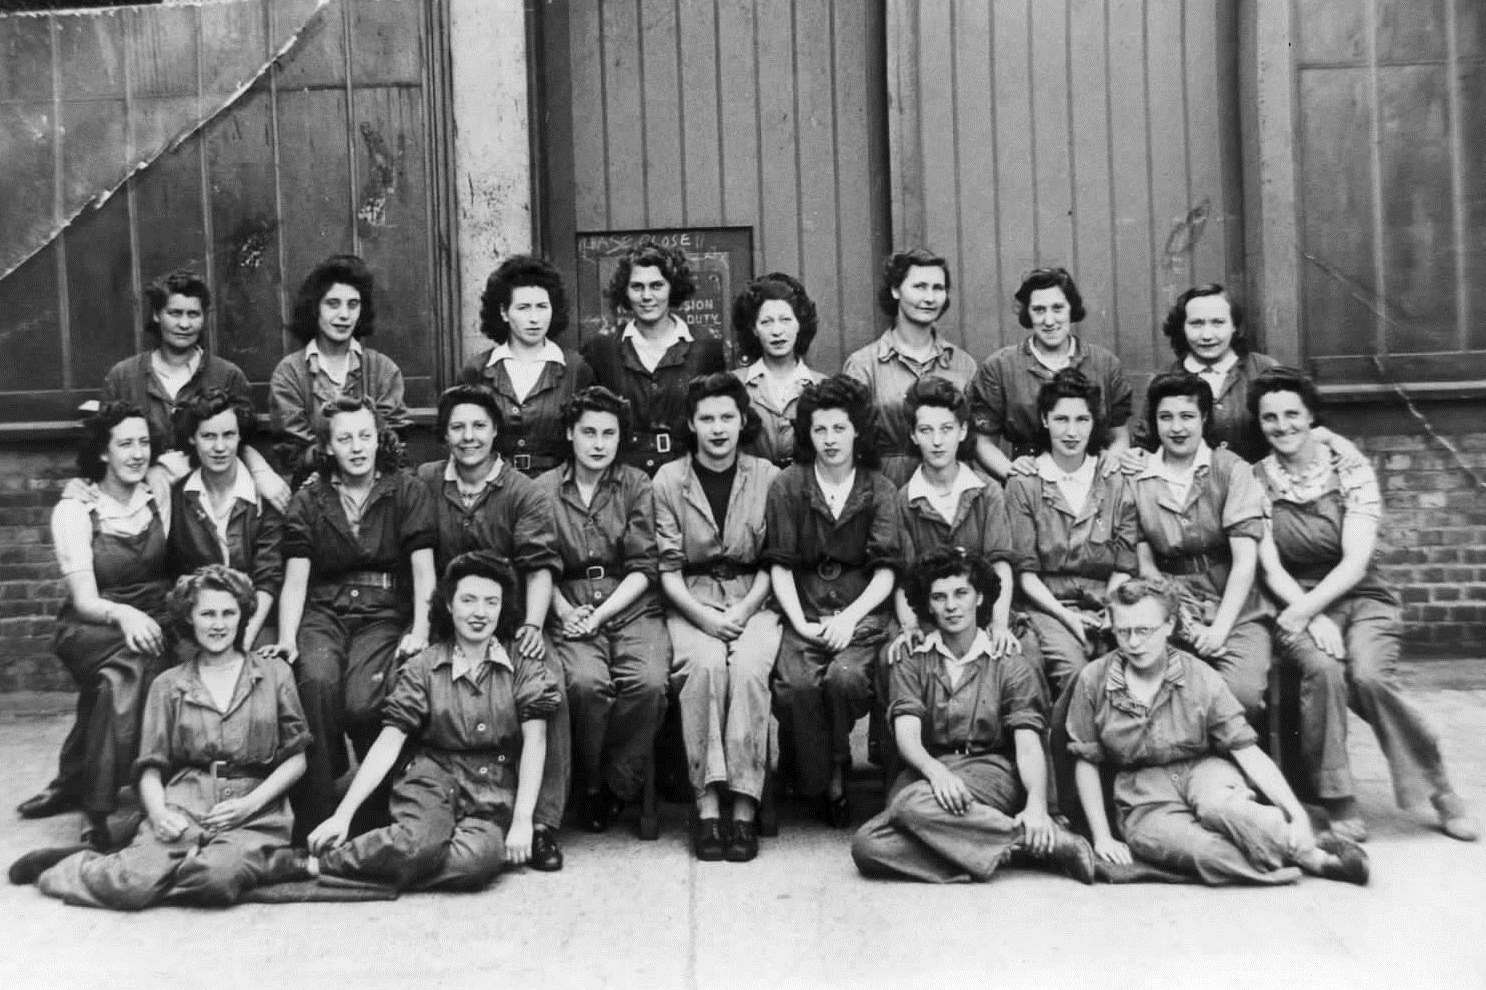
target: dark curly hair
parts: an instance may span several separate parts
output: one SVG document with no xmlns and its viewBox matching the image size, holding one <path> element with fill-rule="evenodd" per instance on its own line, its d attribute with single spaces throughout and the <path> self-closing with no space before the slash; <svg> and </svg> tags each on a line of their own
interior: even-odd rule
<svg viewBox="0 0 1486 990">
<path fill-rule="evenodd" d="M 1167 577 L 1158 575 L 1150 578 L 1134 577 L 1122 583 L 1110 593 L 1109 609 L 1117 605 L 1126 607 L 1135 605 L 1147 598 L 1157 601 L 1162 607 L 1168 619 L 1181 623 L 1181 595 L 1179 586 Z"/>
<path fill-rule="evenodd" d="M 1030 297 L 1034 291 L 1056 288 L 1062 291 L 1068 302 L 1070 323 L 1080 323 L 1087 314 L 1082 297 L 1070 273 L 1063 267 L 1035 268 L 1026 276 L 1014 295 L 1018 322 L 1024 328 L 1030 329 L 1033 325 L 1029 310 Z"/>
<path fill-rule="evenodd" d="M 502 592 L 502 608 L 496 623 L 495 636 L 502 641 L 514 634 L 518 624 L 518 581 L 514 569 L 505 558 L 488 549 L 462 553 L 449 562 L 439 579 L 430 603 L 429 621 L 431 642 L 453 642 L 455 635 L 452 612 L 452 603 L 460 581 L 468 577 L 479 577 L 491 580 L 500 585 Z"/>
<path fill-rule="evenodd" d="M 1323 402 L 1314 380 L 1298 369 L 1278 365 L 1261 373 L 1249 386 L 1247 398 L 1248 409 L 1255 422 L 1259 420 L 1259 403 L 1264 395 L 1280 392 L 1292 392 L 1298 396 L 1313 418 L 1313 425 L 1323 425 Z"/>
<path fill-rule="evenodd" d="M 811 437 L 812 415 L 820 410 L 840 409 L 846 412 L 856 432 L 853 455 L 854 463 L 864 468 L 875 469 L 880 466 L 880 457 L 874 442 L 875 423 L 870 394 L 866 385 L 844 374 L 839 374 L 804 387 L 799 398 L 795 419 L 795 463 L 814 463 L 816 454 Z"/>
<path fill-rule="evenodd" d="M 662 245 L 648 238 L 622 255 L 607 287 L 606 296 L 611 305 L 618 311 L 628 310 L 628 286 L 634 269 L 640 267 L 656 267 L 670 286 L 669 302 L 672 311 L 691 298 L 696 290 L 695 279 L 686 255 L 678 248 Z"/>
<path fill-rule="evenodd" d="M 1214 400 L 1210 386 L 1198 375 L 1185 371 L 1164 373 L 1154 376 L 1148 388 L 1146 398 L 1146 423 L 1149 438 L 1159 448 L 1159 434 L 1157 430 L 1157 411 L 1162 400 L 1172 397 L 1189 397 L 1195 400 L 1203 421 L 1203 438 L 1211 446 L 1213 442 L 1212 432 L 1214 428 L 1213 413 Z"/>
<path fill-rule="evenodd" d="M 320 431 L 320 440 L 312 460 L 312 470 L 318 474 L 322 482 L 329 483 L 337 468 L 336 458 L 327 449 L 334 416 L 366 410 L 372 413 L 376 426 L 378 441 L 374 464 L 377 471 L 385 474 L 393 472 L 404 466 L 404 446 L 395 432 L 385 426 L 384 422 L 373 401 L 368 397 L 356 398 L 341 396 L 323 403 L 321 410 L 323 425 Z"/>
<path fill-rule="evenodd" d="M 150 461 L 153 465 L 162 449 L 162 439 L 156 433 L 144 411 L 136 404 L 120 401 L 102 402 L 97 410 L 82 420 L 77 455 L 77 464 L 80 476 L 90 482 L 99 482 L 105 477 L 107 469 L 102 459 L 108 447 L 113 429 L 125 420 L 136 418 L 144 420 L 148 428 L 151 448 Z"/>
<path fill-rule="evenodd" d="M 182 642 L 194 642 L 194 632 L 190 614 L 204 591 L 220 591 L 232 595 L 240 610 L 239 624 L 232 643 L 239 651 L 245 648 L 244 638 L 248 621 L 256 610 L 257 605 L 255 588 L 251 579 L 246 574 L 222 564 L 209 564 L 177 579 L 167 598 L 167 610 L 171 623 Z"/>
<path fill-rule="evenodd" d="M 501 314 L 501 308 L 510 306 L 515 289 L 526 287 L 540 288 L 546 291 L 550 302 L 552 316 L 547 335 L 549 339 L 556 338 L 566 329 L 568 318 L 567 300 L 562 277 L 556 268 L 544 259 L 530 255 L 515 255 L 504 260 L 488 277 L 481 297 L 479 321 L 480 332 L 497 344 L 504 344 L 509 338 L 510 326 Z"/>
<path fill-rule="evenodd" d="M 479 406 L 490 415 L 497 437 L 505 430 L 504 417 L 494 392 L 485 385 L 460 384 L 447 389 L 441 394 L 438 402 L 436 418 L 436 436 L 442 441 L 446 435 L 453 410 L 457 405 L 466 404 Z"/>
<path fill-rule="evenodd" d="M 799 326 L 794 348 L 795 356 L 804 358 L 818 331 L 818 314 L 816 306 L 801 283 L 792 276 L 779 272 L 772 272 L 760 278 L 753 280 L 735 298 L 732 310 L 732 325 L 740 358 L 746 364 L 760 360 L 763 355 L 762 345 L 754 331 L 759 312 L 765 302 L 772 300 L 788 302 Z"/>
<path fill-rule="evenodd" d="M 360 295 L 360 313 L 353 335 L 357 339 L 371 336 L 375 332 L 376 314 L 373 274 L 359 255 L 342 254 L 329 257 L 314 268 L 301 284 L 296 297 L 288 331 L 305 345 L 314 340 L 318 332 L 320 302 L 334 284 L 344 284 L 356 289 Z"/>
<path fill-rule="evenodd" d="M 1172 350 L 1177 357 L 1185 357 L 1191 350 L 1185 334 L 1186 309 L 1189 302 L 1196 298 L 1219 296 L 1228 303 L 1230 310 L 1230 320 L 1234 329 L 1230 345 L 1236 354 L 1243 356 L 1249 352 L 1250 346 L 1244 328 L 1244 309 L 1238 300 L 1221 284 L 1209 283 L 1188 289 L 1179 296 L 1164 318 L 1162 331 L 1168 340 Z"/>
<path fill-rule="evenodd" d="M 257 424 L 256 415 L 250 404 L 239 401 L 225 389 L 218 386 L 187 397 L 177 405 L 172 413 L 173 436 L 175 449 L 185 452 L 192 467 L 199 467 L 199 458 L 193 440 L 202 423 L 230 410 L 234 412 L 239 436 L 239 451 L 252 440 Z"/>
<path fill-rule="evenodd" d="M 732 398 L 739 411 L 741 420 L 740 449 L 756 439 L 762 428 L 762 423 L 756 411 L 752 408 L 746 386 L 737 376 L 726 372 L 717 372 L 694 377 L 689 381 L 685 397 L 687 439 L 688 449 L 695 453 L 699 447 L 697 437 L 692 427 L 692 421 L 701 402 L 709 398 Z"/>
<path fill-rule="evenodd" d="M 630 402 L 603 386 L 593 385 L 577 391 L 562 409 L 562 423 L 565 430 L 572 429 L 585 412 L 599 412 L 612 414 L 618 419 L 621 438 L 621 449 L 626 443 L 633 424 L 633 416 Z"/>
<path fill-rule="evenodd" d="M 936 375 L 927 375 L 910 385 L 905 395 L 905 404 L 910 430 L 906 447 L 911 454 L 918 454 L 918 448 L 914 440 L 917 424 L 917 411 L 925 407 L 946 409 L 954 415 L 959 424 L 968 425 L 970 421 L 970 411 L 968 399 L 963 392 L 950 381 Z M 961 443 L 956 455 L 959 459 L 966 460 L 972 455 L 975 441 L 973 433 L 967 429 L 966 439 Z"/>
<path fill-rule="evenodd" d="M 944 273 L 946 298 L 941 317 L 950 310 L 949 291 L 952 287 L 949 265 L 945 258 L 925 248 L 916 248 L 911 250 L 893 253 L 885 259 L 882 271 L 882 280 L 878 293 L 879 308 L 886 316 L 895 317 L 898 312 L 899 303 L 893 292 L 898 290 L 913 267 L 940 267 Z"/>
<path fill-rule="evenodd" d="M 179 269 L 151 282 L 145 289 L 144 331 L 151 341 L 158 343 L 160 336 L 158 313 L 164 309 L 173 294 L 198 299 L 204 315 L 211 310 L 211 292 L 203 277 L 193 270 Z"/>
<path fill-rule="evenodd" d="M 967 551 L 960 547 L 940 547 L 917 560 L 905 584 L 905 597 L 923 626 L 933 627 L 933 619 L 929 604 L 931 590 L 935 581 L 960 576 L 966 577 L 971 586 L 984 597 L 976 615 L 976 625 L 983 627 L 990 621 L 993 606 L 1000 593 L 1000 582 L 989 563 L 980 554 Z"/>
<path fill-rule="evenodd" d="M 1042 420 L 1052 412 L 1061 399 L 1076 399 L 1085 402 L 1093 418 L 1086 451 L 1097 456 L 1108 444 L 1108 425 L 1103 408 L 1102 391 L 1099 385 L 1091 381 L 1077 369 L 1063 368 L 1039 389 L 1037 401 L 1037 447 L 1044 453 L 1051 449 L 1051 438 Z"/>
</svg>

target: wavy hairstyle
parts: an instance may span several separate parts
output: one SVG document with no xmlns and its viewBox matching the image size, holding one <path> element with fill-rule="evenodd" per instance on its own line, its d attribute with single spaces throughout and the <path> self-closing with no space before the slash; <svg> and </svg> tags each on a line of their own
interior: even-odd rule
<svg viewBox="0 0 1486 990">
<path fill-rule="evenodd" d="M 88 481 L 97 483 L 105 477 L 107 469 L 102 459 L 108 447 L 113 429 L 125 420 L 136 418 L 144 420 L 148 428 L 151 448 L 150 462 L 154 464 L 163 448 L 162 442 L 142 408 L 130 402 L 108 401 L 100 404 L 98 409 L 82 419 L 77 451 L 77 464 L 80 476 Z"/>
<path fill-rule="evenodd" d="M 682 250 L 646 239 L 622 255 L 607 287 L 606 297 L 617 312 L 629 310 L 628 287 L 633 269 L 640 267 L 657 267 L 670 286 L 669 305 L 673 311 L 694 295 L 697 286 L 689 262 Z"/>
<path fill-rule="evenodd" d="M 505 430 L 505 421 L 496 396 L 492 390 L 484 385 L 460 384 L 447 389 L 441 394 L 437 405 L 436 424 L 436 435 L 442 443 L 448 431 L 449 422 L 455 407 L 462 404 L 477 405 L 490 415 L 497 437 Z"/>
<path fill-rule="evenodd" d="M 323 425 L 318 432 L 319 440 L 312 462 L 312 470 L 318 474 L 322 482 L 329 483 L 337 468 L 336 460 L 328 449 L 333 420 L 336 415 L 354 413 L 364 410 L 372 413 L 376 427 L 378 441 L 374 462 L 376 471 L 386 474 L 404 467 L 404 446 L 395 432 L 386 426 L 372 399 L 368 397 L 356 398 L 341 396 L 323 403 L 321 410 Z"/>
<path fill-rule="evenodd" d="M 905 585 L 905 598 L 925 627 L 933 627 L 933 617 L 929 605 L 931 589 L 935 581 L 958 576 L 964 576 L 973 588 L 984 597 L 976 613 L 976 625 L 983 627 L 989 623 L 994 603 L 1000 593 L 1000 583 L 991 566 L 980 554 L 967 551 L 961 547 L 941 547 L 927 554 L 916 562 Z"/>
<path fill-rule="evenodd" d="M 167 598 L 167 611 L 173 627 L 183 643 L 195 641 L 191 614 L 203 591 L 220 591 L 232 595 L 240 610 L 238 627 L 234 637 L 234 646 L 240 650 L 245 648 L 244 637 L 249 618 L 253 615 L 257 607 L 255 590 L 252 580 L 246 574 L 222 564 L 208 564 L 187 575 L 179 576 Z"/>
<path fill-rule="evenodd" d="M 746 386 L 737 376 L 727 372 L 716 372 L 694 377 L 688 383 L 685 398 L 687 441 L 688 449 L 695 453 L 699 447 L 697 437 L 692 427 L 692 421 L 698 407 L 703 400 L 711 398 L 731 398 L 739 410 L 741 425 L 739 444 L 741 448 L 754 441 L 762 430 L 761 419 L 751 405 Z"/>
<path fill-rule="evenodd" d="M 360 293 L 360 312 L 353 336 L 358 339 L 371 336 L 376 330 L 376 312 L 373 274 L 360 256 L 349 254 L 332 255 L 310 271 L 299 288 L 292 311 L 289 332 L 304 344 L 314 340 L 318 332 L 320 302 L 333 285 L 342 284 L 355 288 Z"/>
<path fill-rule="evenodd" d="M 144 333 L 157 345 L 161 338 L 158 313 L 164 310 L 172 294 L 198 299 L 204 315 L 211 309 L 211 292 L 203 277 L 197 272 L 187 269 L 179 269 L 151 282 L 145 289 Z"/>
<path fill-rule="evenodd" d="M 952 412 L 958 423 L 969 426 L 971 417 L 968 397 L 953 383 L 936 375 L 927 375 L 910 385 L 905 395 L 905 406 L 908 416 L 910 431 L 906 446 L 910 453 L 917 454 L 918 448 L 913 438 L 917 425 L 917 413 L 920 408 L 941 408 Z M 972 431 L 967 429 L 966 438 L 961 443 L 957 452 L 957 459 L 968 459 L 974 448 L 975 439 Z"/>
<path fill-rule="evenodd" d="M 1234 329 L 1231 346 L 1236 354 L 1243 356 L 1250 352 L 1250 345 L 1244 327 L 1244 307 L 1222 284 L 1209 283 L 1188 289 L 1179 296 L 1166 314 L 1162 326 L 1162 332 L 1166 337 L 1174 354 L 1179 358 L 1184 357 L 1191 351 L 1185 333 L 1186 309 L 1189 302 L 1197 298 L 1217 296 L 1225 300 L 1230 307 L 1230 320 Z"/>
<path fill-rule="evenodd" d="M 1280 392 L 1291 392 L 1297 395 L 1310 413 L 1316 426 L 1323 425 L 1323 402 L 1314 380 L 1299 369 L 1283 366 L 1275 366 L 1261 373 L 1249 386 L 1247 398 L 1248 409 L 1255 422 L 1259 421 L 1259 401 L 1264 395 Z"/>
<path fill-rule="evenodd" d="M 1096 456 L 1109 444 L 1108 425 L 1104 412 L 1101 387 L 1084 376 L 1077 368 L 1068 367 L 1060 370 L 1039 389 L 1037 401 L 1037 446 L 1043 453 L 1051 450 L 1050 434 L 1041 421 L 1050 414 L 1061 399 L 1077 399 L 1085 402 L 1093 418 L 1086 452 Z"/>
<path fill-rule="evenodd" d="M 880 457 L 874 442 L 874 419 L 870 393 L 866 385 L 844 374 L 838 374 L 807 386 L 801 391 L 794 420 L 795 436 L 794 461 L 800 463 L 814 463 L 816 454 L 811 438 L 812 419 L 815 412 L 837 408 L 846 412 L 857 434 L 854 445 L 853 458 L 855 465 L 875 470 L 880 464 Z"/>
<path fill-rule="evenodd" d="M 497 344 L 505 344 L 509 338 L 510 328 L 500 310 L 510 306 L 516 288 L 532 287 L 546 290 L 551 307 L 551 321 L 547 334 L 548 339 L 556 338 L 566 329 L 568 320 L 568 305 L 562 276 L 554 266 L 543 258 L 522 254 L 506 258 L 488 277 L 481 296 L 479 320 L 479 331 Z"/>
<path fill-rule="evenodd" d="M 498 639 L 504 640 L 513 635 L 517 627 L 518 583 L 515 571 L 507 559 L 489 550 L 479 550 L 459 554 L 448 563 L 438 581 L 430 603 L 429 623 L 431 642 L 452 642 L 455 637 L 452 609 L 452 603 L 460 582 L 467 577 L 479 577 L 491 580 L 500 585 L 502 592 L 502 605 L 494 633 Z"/>
<path fill-rule="evenodd" d="M 172 414 L 173 439 L 175 449 L 185 452 L 192 467 L 200 467 L 200 462 L 193 440 L 202 423 L 230 410 L 234 412 L 239 436 L 239 451 L 252 440 L 257 426 L 256 416 L 250 405 L 239 401 L 224 388 L 217 387 L 189 396 L 177 405 Z"/>
<path fill-rule="evenodd" d="M 1213 408 L 1214 400 L 1210 386 L 1198 375 L 1184 371 L 1158 374 L 1151 380 L 1146 397 L 1146 424 L 1148 435 L 1159 449 L 1159 434 L 1157 428 L 1157 411 L 1162 400 L 1173 397 L 1188 397 L 1195 400 L 1203 421 L 1203 439 L 1213 447 Z"/>
<path fill-rule="evenodd" d="M 788 302 L 798 323 L 798 330 L 793 353 L 801 359 L 805 356 L 818 331 L 818 310 L 802 283 L 790 275 L 780 272 L 772 272 L 750 282 L 735 298 L 732 310 L 732 325 L 740 358 L 746 364 L 760 360 L 763 355 L 762 345 L 754 331 L 759 312 L 765 302 L 773 300 Z"/>
<path fill-rule="evenodd" d="M 1086 309 L 1080 292 L 1070 273 L 1063 267 L 1034 268 L 1024 279 L 1014 294 L 1015 308 L 1019 324 L 1024 328 L 1030 329 L 1033 325 L 1029 309 L 1031 295 L 1034 291 L 1056 288 L 1062 291 L 1068 302 L 1070 323 L 1079 323 L 1086 317 Z"/>
<path fill-rule="evenodd" d="M 1162 606 L 1167 618 L 1181 624 L 1181 601 L 1180 590 L 1176 583 L 1164 576 L 1158 575 L 1150 578 L 1133 577 L 1120 585 L 1110 594 L 1109 605 L 1110 611 L 1115 605 L 1132 606 L 1147 598 L 1155 600 Z"/>
<path fill-rule="evenodd" d="M 594 385 L 577 391 L 564 406 L 562 412 L 562 424 L 565 430 L 572 429 L 585 412 L 599 412 L 613 414 L 618 420 L 621 440 L 619 449 L 623 450 L 633 426 L 633 415 L 630 402 L 604 386 Z"/>
<path fill-rule="evenodd" d="M 898 312 L 899 303 L 893 292 L 900 288 L 912 267 L 940 267 L 944 273 L 946 297 L 944 306 L 940 313 L 941 317 L 949 311 L 951 302 L 949 293 L 952 288 L 950 269 L 946 259 L 930 250 L 922 247 L 893 253 L 884 260 L 882 278 L 877 297 L 880 310 L 889 317 L 895 317 Z"/>
</svg>

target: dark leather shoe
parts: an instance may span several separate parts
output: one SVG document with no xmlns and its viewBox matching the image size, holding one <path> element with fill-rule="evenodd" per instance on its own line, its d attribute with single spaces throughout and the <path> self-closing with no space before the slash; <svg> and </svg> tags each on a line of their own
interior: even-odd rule
<svg viewBox="0 0 1486 990">
<path fill-rule="evenodd" d="M 1091 845 L 1083 837 L 1063 828 L 1058 828 L 1055 833 L 1054 845 L 1048 856 L 1050 860 L 1058 865 L 1066 875 L 1085 884 L 1094 884 L 1096 877 L 1095 855 Z"/>
<path fill-rule="evenodd" d="M 600 833 L 607 831 L 612 821 L 610 796 L 603 792 L 593 792 L 584 794 L 581 815 L 581 820 L 584 827 L 591 832 Z"/>
<path fill-rule="evenodd" d="M 75 853 L 88 850 L 93 847 L 85 844 L 76 844 L 68 846 L 52 847 L 34 850 L 19 857 L 9 868 L 9 879 L 12 884 L 21 885 L 34 884 L 43 872 Z"/>
<path fill-rule="evenodd" d="M 108 815 L 103 813 L 88 813 L 85 817 L 85 826 L 81 834 L 80 841 L 89 847 L 101 853 L 108 853 L 113 845 L 111 833 L 108 824 Z"/>
<path fill-rule="evenodd" d="M 1369 860 L 1365 851 L 1357 843 L 1331 832 L 1323 832 L 1316 837 L 1316 846 L 1335 858 L 1322 867 L 1321 876 L 1327 879 L 1359 885 L 1367 885 L 1369 878 Z"/>
<path fill-rule="evenodd" d="M 723 858 L 730 862 L 747 862 L 754 859 L 758 852 L 758 836 L 756 823 L 752 821 L 733 820 L 731 824 L 730 834 L 723 853 Z"/>
<path fill-rule="evenodd" d="M 844 793 L 837 798 L 821 797 L 818 812 L 820 819 L 831 827 L 840 829 L 848 827 L 851 822 L 851 814 L 849 800 Z"/>
<path fill-rule="evenodd" d="M 714 862 L 723 860 L 726 842 L 720 818 L 699 818 L 694 828 L 694 851 L 696 858 L 700 861 Z"/>
<path fill-rule="evenodd" d="M 553 830 L 544 826 L 539 826 L 534 829 L 531 856 L 528 864 L 532 869 L 543 872 L 555 872 L 561 870 L 564 862 L 563 855 Z"/>
<path fill-rule="evenodd" d="M 18 805 L 16 810 L 20 817 L 27 819 L 41 819 L 74 810 L 78 807 L 77 799 L 53 787 L 49 787 Z"/>
</svg>

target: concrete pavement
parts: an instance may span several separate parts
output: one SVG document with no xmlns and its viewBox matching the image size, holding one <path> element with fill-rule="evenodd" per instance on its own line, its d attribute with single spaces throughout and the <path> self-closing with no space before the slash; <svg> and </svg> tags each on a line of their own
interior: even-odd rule
<svg viewBox="0 0 1486 990">
<path fill-rule="evenodd" d="M 1441 836 L 1428 809 L 1407 813 L 1393 809 L 1386 770 L 1368 729 L 1354 718 L 1352 750 L 1363 809 L 1371 825 L 1372 884 L 1365 889 L 1308 879 L 1291 888 L 1211 890 L 1195 886 L 1086 887 L 1051 874 L 1008 869 L 988 885 L 943 888 L 861 880 L 848 857 L 848 837 L 785 811 L 781 829 L 753 864 L 697 863 L 688 852 L 683 806 L 666 805 L 661 839 L 642 844 L 625 825 L 603 836 L 566 832 L 567 869 L 558 874 L 512 873 L 475 895 L 411 895 L 391 903 L 244 905 L 222 912 L 165 907 L 130 916 L 69 907 L 26 888 L 0 886 L 6 940 L 0 955 L 0 987 L 410 987 L 540 986 L 547 987 L 1032 987 L 1486 987 L 1486 844 L 1464 845 Z M 76 815 L 25 823 L 8 810 L 47 781 L 68 722 L 65 695 L 0 696 L 0 860 L 76 837 Z M 1480 813 L 1486 808 L 1486 661 L 1415 664 L 1407 672 L 1419 703 L 1440 729 L 1456 785 Z M 871 810 L 872 794 L 860 794 L 858 820 Z"/>
</svg>

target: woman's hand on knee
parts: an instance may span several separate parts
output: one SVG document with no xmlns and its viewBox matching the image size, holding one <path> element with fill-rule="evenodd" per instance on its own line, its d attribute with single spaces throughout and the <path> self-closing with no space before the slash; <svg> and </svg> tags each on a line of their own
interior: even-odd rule
<svg viewBox="0 0 1486 990">
<path fill-rule="evenodd" d="M 819 639 L 826 648 L 833 652 L 838 652 L 846 648 L 851 642 L 855 632 L 856 621 L 845 613 L 838 613 L 820 624 L 820 630 Z"/>
<path fill-rule="evenodd" d="M 534 832 L 533 823 L 529 817 L 524 820 L 514 819 L 505 840 L 506 862 L 512 865 L 526 864 L 530 860 Z"/>
<path fill-rule="evenodd" d="M 1056 830 L 1044 804 L 1029 804 L 1015 819 L 1023 828 L 1025 848 L 1034 855 L 1043 856 L 1051 853 L 1055 842 Z"/>
<path fill-rule="evenodd" d="M 186 815 L 173 809 L 168 808 L 156 819 L 152 818 L 150 824 L 156 836 L 160 841 L 169 843 L 179 840 L 191 826 L 191 821 Z"/>
<path fill-rule="evenodd" d="M 961 778 L 936 760 L 930 768 L 926 778 L 936 802 L 946 811 L 956 816 L 963 815 L 974 800 L 974 796 Z"/>
<path fill-rule="evenodd" d="M 1324 614 L 1318 614 L 1308 623 L 1307 630 L 1319 649 L 1328 655 L 1338 660 L 1345 659 L 1345 644 L 1341 629 L 1333 620 Z"/>
<path fill-rule="evenodd" d="M 310 852 L 315 855 L 321 855 L 330 849 L 344 842 L 348 834 L 350 825 L 349 816 L 343 816 L 337 813 L 318 825 L 309 835 L 306 843 Z"/>
<path fill-rule="evenodd" d="M 127 605 L 116 605 L 116 622 L 128 648 L 133 652 L 158 656 L 164 649 L 164 637 L 160 625 L 146 613 Z"/>
<path fill-rule="evenodd" d="M 1133 857 L 1128 846 L 1112 837 L 1102 839 L 1096 839 L 1093 845 L 1096 856 L 1105 861 L 1119 865 L 1132 865 Z"/>
</svg>

